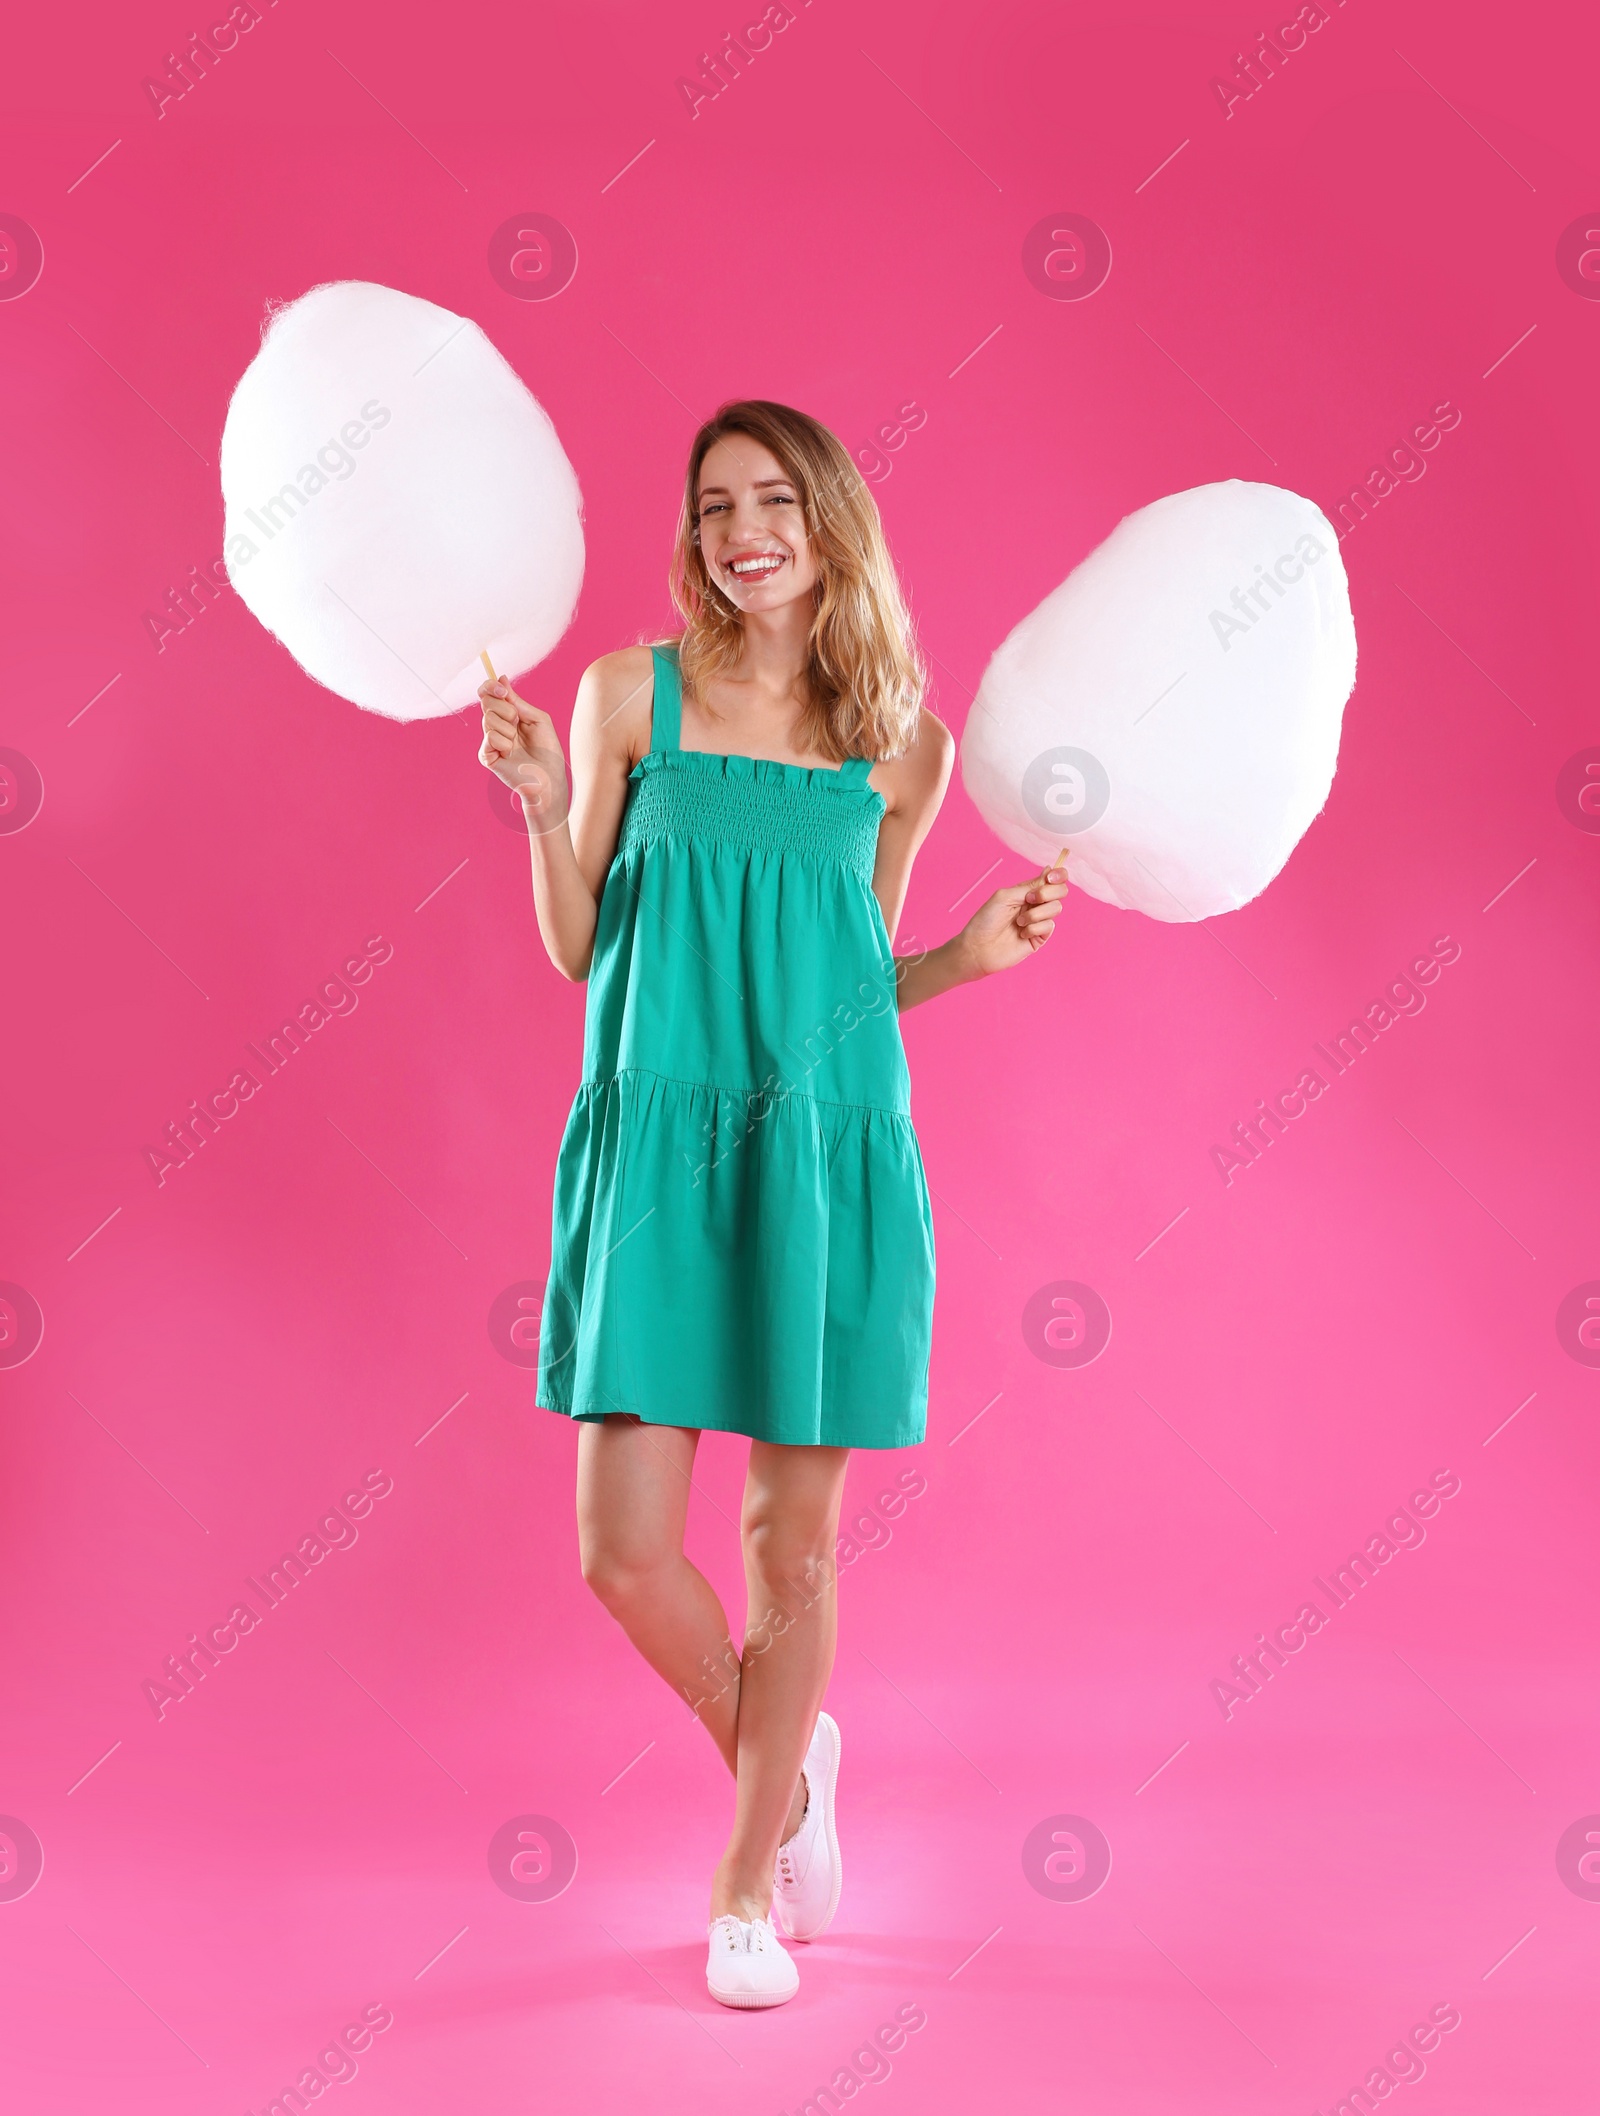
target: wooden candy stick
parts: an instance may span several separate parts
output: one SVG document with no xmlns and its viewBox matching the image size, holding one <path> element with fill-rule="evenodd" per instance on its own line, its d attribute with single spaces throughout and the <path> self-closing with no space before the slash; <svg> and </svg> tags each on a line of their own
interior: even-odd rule
<svg viewBox="0 0 1600 2116">
<path fill-rule="evenodd" d="M 480 650 L 480 659 L 487 672 L 491 682 L 498 682 L 499 678 L 491 660 L 487 650 Z"/>
</svg>

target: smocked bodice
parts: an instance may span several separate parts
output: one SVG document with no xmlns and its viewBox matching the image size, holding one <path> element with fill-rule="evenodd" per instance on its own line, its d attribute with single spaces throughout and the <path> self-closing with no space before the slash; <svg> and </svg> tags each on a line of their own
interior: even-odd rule
<svg viewBox="0 0 1600 2116">
<path fill-rule="evenodd" d="M 871 887 L 884 800 L 866 781 L 867 760 L 852 760 L 838 771 L 737 755 L 663 748 L 643 755 L 629 777 L 634 781 L 619 840 L 618 855 L 624 857 L 663 837 L 691 838 L 746 852 L 762 852 L 840 862 Z"/>
</svg>

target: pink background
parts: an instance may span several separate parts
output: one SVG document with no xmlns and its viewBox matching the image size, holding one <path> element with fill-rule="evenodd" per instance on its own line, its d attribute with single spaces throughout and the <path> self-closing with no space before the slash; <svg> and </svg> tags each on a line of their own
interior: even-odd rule
<svg viewBox="0 0 1600 2116">
<path fill-rule="evenodd" d="M 1351 0 L 1230 117 L 1210 84 L 1275 13 L 812 4 L 693 119 L 674 84 L 740 17 L 685 5 L 268 8 L 204 84 L 157 118 L 140 84 L 199 19 L 141 1 L 36 14 L 11 40 L 0 203 L 43 238 L 43 276 L 0 313 L 6 431 L 6 735 L 43 775 L 43 810 L 1 845 L 9 1017 L 4 1277 L 43 1310 L 41 1347 L 0 1381 L 6 1682 L 0 1804 L 44 1845 L 43 1878 L 0 1908 L 1 2062 L 19 2108 L 259 2111 L 369 2005 L 394 2018 L 360 2058 L 350 2108 L 793 2110 L 842 2070 L 887 2108 L 1330 2110 L 1436 2005 L 1460 2012 L 1415 2089 L 1419 2109 L 1567 2111 L 1594 2098 L 1600 1906 L 1563 1881 L 1557 1841 L 1600 1807 L 1594 1700 L 1595 1373 L 1557 1308 L 1600 1271 L 1594 1201 L 1594 825 L 1556 785 L 1600 736 L 1593 698 L 1598 306 L 1556 269 L 1561 231 L 1595 207 L 1593 18 L 1569 3 L 1508 34 L 1500 10 Z M 738 393 L 797 401 L 860 449 L 910 401 L 926 422 L 868 462 L 953 728 L 995 645 L 1133 507 L 1223 477 L 1273 480 L 1333 507 L 1444 400 L 1462 420 L 1344 542 L 1362 653 L 1330 805 L 1265 898 L 1204 928 L 1160 925 L 1078 898 L 1044 961 L 908 1019 L 915 1110 L 935 1197 L 941 1276 L 927 1445 L 853 1466 L 849 1510 L 879 1514 L 844 1581 L 845 1907 L 780 2014 L 736 2018 L 706 2000 L 701 1930 L 730 1791 L 709 1744 L 581 1584 L 571 1513 L 575 1437 L 489 1337 L 492 1304 L 547 1268 L 551 1168 L 580 1061 L 583 998 L 543 958 L 519 838 L 494 815 L 469 718 L 395 727 L 318 691 L 229 593 L 156 652 L 144 616 L 219 549 L 218 433 L 268 302 L 342 276 L 384 280 L 479 320 L 551 412 L 585 488 L 590 559 L 576 622 L 530 688 L 562 721 L 584 663 L 670 621 L 663 580 L 682 460 L 695 420 Z M 1211 1150 L 1440 936 L 1461 953 L 1370 1054 L 1228 1186 Z M 374 935 L 394 951 L 301 1056 L 159 1187 L 144 1150 Z M 1440 1469 L 1460 1491 L 1260 1694 L 1224 1718 L 1209 1686 Z M 371 1469 L 393 1488 L 255 1633 L 158 1720 L 141 1688 Z M 1018 868 L 956 787 L 917 869 L 900 940 L 938 940 Z M 1057 1279 L 1092 1285 L 1114 1318 L 1108 1349 L 1081 1369 L 1046 1364 L 1022 1332 L 1029 1297 Z M 1048 299 L 1021 268 L 1028 231 L 1066 211 L 1107 231 L 1113 269 L 1092 300 Z M 489 237 L 530 210 L 572 231 L 580 263 L 558 298 L 518 301 L 488 271 Z M 493 1833 L 529 1813 L 571 1832 L 577 1879 L 554 1901 L 514 1901 L 489 1876 Z M 1023 1842 L 1055 1816 L 1085 1816 L 1111 1845 L 1110 1879 L 1080 1902 L 1030 1886 Z M 690 1547 L 737 1608 L 739 1442 L 705 1443 Z M 902 2007 L 926 2017 L 889 2060 L 865 2044 Z M 926 1486 L 890 1521 L 876 1499 L 910 1467 Z"/>
</svg>

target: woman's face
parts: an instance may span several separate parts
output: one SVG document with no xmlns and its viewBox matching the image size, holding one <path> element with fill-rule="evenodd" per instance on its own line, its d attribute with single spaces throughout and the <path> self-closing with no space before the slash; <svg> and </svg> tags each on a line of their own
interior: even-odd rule
<svg viewBox="0 0 1600 2116">
<path fill-rule="evenodd" d="M 802 598 L 812 599 L 818 576 L 798 489 L 776 457 L 762 443 L 741 432 L 716 441 L 702 460 L 698 482 L 698 522 L 701 552 L 711 577 L 737 610 L 752 614 L 771 612 Z"/>
</svg>

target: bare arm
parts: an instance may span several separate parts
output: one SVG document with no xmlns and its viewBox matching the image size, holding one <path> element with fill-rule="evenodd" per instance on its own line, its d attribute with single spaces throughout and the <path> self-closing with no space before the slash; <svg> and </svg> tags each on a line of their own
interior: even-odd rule
<svg viewBox="0 0 1600 2116">
<path fill-rule="evenodd" d="M 1050 938 L 1058 905 L 1067 892 L 1064 866 L 1035 879 L 996 892 L 957 934 L 935 947 L 920 946 L 894 959 L 900 1013 L 950 989 L 1026 959 Z M 945 725 L 924 709 L 920 716 L 918 737 L 903 757 L 875 768 L 872 776 L 886 800 L 873 883 L 892 946 L 915 857 L 939 812 L 954 764 L 955 743 Z"/>
<path fill-rule="evenodd" d="M 541 936 L 551 960 L 564 977 L 580 982 L 589 975 L 601 893 L 616 847 L 631 767 L 649 743 L 652 705 L 652 666 L 649 648 L 635 647 L 602 657 L 584 672 L 574 707 L 570 736 L 575 794 L 570 791 L 565 761 L 550 716 L 519 697 L 504 679 L 480 687 L 485 729 L 480 760 L 521 794 L 529 829 L 533 895 Z"/>
</svg>

